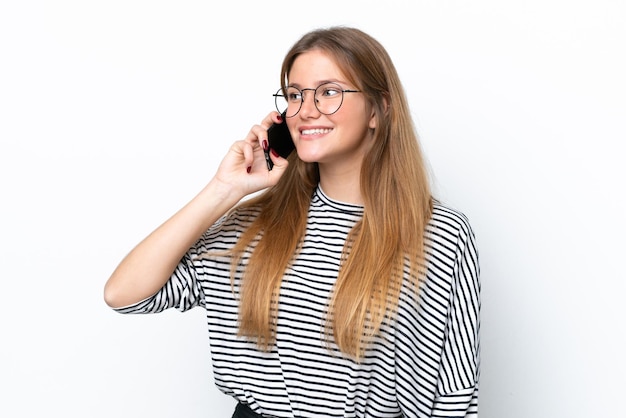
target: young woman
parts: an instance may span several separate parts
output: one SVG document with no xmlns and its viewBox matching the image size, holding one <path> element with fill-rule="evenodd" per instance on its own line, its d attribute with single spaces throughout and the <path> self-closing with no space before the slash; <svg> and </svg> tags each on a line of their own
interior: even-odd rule
<svg viewBox="0 0 626 418">
<path fill-rule="evenodd" d="M 393 63 L 382 46 L 370 36 L 354 28 L 336 27 L 307 33 L 290 49 L 282 65 L 281 86 L 275 98 L 284 117 L 273 111 L 242 140 L 234 143 L 205 189 L 131 251 L 112 274 L 105 287 L 105 301 L 120 313 L 155 313 L 171 307 L 184 311 L 200 305 L 207 313 L 213 369 L 218 388 L 239 401 L 234 417 L 461 417 L 477 415 L 479 367 L 479 266 L 473 231 L 464 215 L 432 198 L 421 152 L 404 93 Z M 285 120 L 296 149 L 286 160 L 268 146 L 268 127 Z M 266 164 L 264 150 L 274 164 L 272 171 Z M 242 198 L 264 189 L 263 193 L 246 201 Z"/>
</svg>

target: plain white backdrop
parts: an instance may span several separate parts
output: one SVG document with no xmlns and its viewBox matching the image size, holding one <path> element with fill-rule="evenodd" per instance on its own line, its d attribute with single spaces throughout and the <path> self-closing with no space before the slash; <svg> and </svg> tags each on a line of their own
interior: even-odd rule
<svg viewBox="0 0 626 418">
<path fill-rule="evenodd" d="M 388 49 L 402 78 L 430 168 L 437 196 L 466 213 L 475 228 L 480 250 L 483 284 L 481 418 L 593 417 L 622 415 L 625 388 L 625 238 L 626 46 L 626 4 L 620 0 L 558 1 L 370 1 L 366 0 L 294 2 L 272 1 L 53 1 L 6 0 L 0 6 L 0 268 L 2 298 L 0 305 L 0 417 L 229 417 L 234 403 L 213 386 L 204 314 L 200 309 L 184 314 L 175 311 L 149 316 L 121 316 L 108 309 L 102 299 L 103 284 L 122 257 L 142 238 L 189 200 L 210 178 L 231 142 L 241 138 L 273 108 L 272 93 L 278 88 L 280 63 L 291 44 L 311 28 L 340 24 L 356 26 L 372 34 Z"/>
</svg>

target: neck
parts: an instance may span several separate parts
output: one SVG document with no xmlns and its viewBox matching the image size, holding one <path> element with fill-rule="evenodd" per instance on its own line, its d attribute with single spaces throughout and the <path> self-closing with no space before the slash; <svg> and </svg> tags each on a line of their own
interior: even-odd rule
<svg viewBox="0 0 626 418">
<path fill-rule="evenodd" d="M 358 205 L 363 205 L 363 202 L 360 185 L 360 166 L 346 171 L 338 170 L 319 164 L 320 176 L 320 185 L 324 192 L 329 198 L 346 203 Z"/>
</svg>

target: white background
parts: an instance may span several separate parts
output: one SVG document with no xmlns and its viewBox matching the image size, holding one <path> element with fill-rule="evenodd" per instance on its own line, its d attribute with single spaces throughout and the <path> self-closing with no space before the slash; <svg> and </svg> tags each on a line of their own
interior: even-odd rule
<svg viewBox="0 0 626 418">
<path fill-rule="evenodd" d="M 596 417 L 623 415 L 625 386 L 625 238 L 624 145 L 626 141 L 626 5 L 620 0 L 558 1 L 262 1 L 5 1 L 0 6 L 0 271 L 2 298 L 0 305 L 0 417 L 230 417 L 233 402 L 213 386 L 204 313 L 200 310 L 134 317 L 115 314 L 102 301 L 102 286 L 119 261 L 137 242 L 191 198 L 209 180 L 230 143 L 241 138 L 273 108 L 272 94 L 278 87 L 280 62 L 291 44 L 309 29 L 336 24 L 354 25 L 372 34 L 388 49 L 403 80 L 431 171 L 437 195 L 469 216 L 479 241 L 483 283 L 481 417 Z"/>
</svg>

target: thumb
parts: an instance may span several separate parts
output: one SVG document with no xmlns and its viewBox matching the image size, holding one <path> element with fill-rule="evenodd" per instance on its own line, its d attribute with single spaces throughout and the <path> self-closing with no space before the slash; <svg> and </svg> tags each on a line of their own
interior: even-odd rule
<svg viewBox="0 0 626 418">
<path fill-rule="evenodd" d="M 288 160 L 280 156 L 280 155 L 275 149 L 271 148 L 269 153 L 273 164 L 273 168 L 270 172 L 270 175 L 276 175 L 281 176 L 289 165 Z"/>
</svg>

